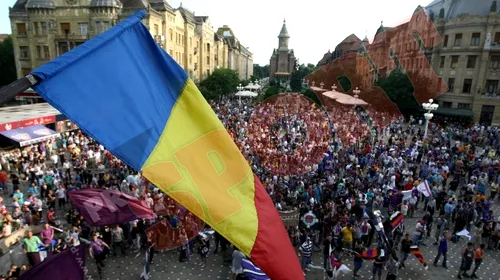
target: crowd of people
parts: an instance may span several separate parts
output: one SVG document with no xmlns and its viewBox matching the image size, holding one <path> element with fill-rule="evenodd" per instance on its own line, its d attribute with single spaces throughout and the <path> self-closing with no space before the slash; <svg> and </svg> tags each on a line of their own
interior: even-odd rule
<svg viewBox="0 0 500 280">
<path fill-rule="evenodd" d="M 307 275 L 313 255 L 322 254 L 326 279 L 335 279 L 339 270 L 332 269 L 331 250 L 336 262 L 353 263 L 352 272 L 356 278 L 368 260 L 373 260 L 371 272 L 374 279 L 394 279 L 405 266 L 414 246 L 437 246 L 438 256 L 424 256 L 447 269 L 448 242 L 459 242 L 464 229 L 473 237 L 462 253 L 462 264 L 457 273 L 458 277 L 479 275 L 482 262 L 489 252 L 500 248 L 500 222 L 494 211 L 500 179 L 500 163 L 496 152 L 500 146 L 498 128 L 472 127 L 430 124 L 428 139 L 423 139 L 422 121 L 411 118 L 409 122 L 400 119 L 383 128 L 365 125 L 351 107 L 330 108 L 327 115 L 319 106 L 305 101 L 295 95 L 286 95 L 281 99 L 258 106 L 251 101 L 226 99 L 211 102 L 212 107 L 258 175 L 279 211 L 298 209 L 301 217 L 309 213 L 314 215 L 316 222 L 288 228 L 291 240 L 299 252 L 303 269 Z M 221 252 L 224 263 L 231 267 L 234 279 L 242 276 L 241 260 L 245 256 L 216 232 L 213 239 L 206 234 L 197 234 L 205 230 L 202 223 L 195 222 L 187 228 L 190 213 L 172 203 L 138 173 L 116 158 L 101 145 L 81 132 L 77 131 L 37 145 L 0 153 L 0 185 L 2 189 L 1 224 L 3 238 L 28 225 L 45 225 L 39 234 L 29 233 L 21 242 L 28 257 L 29 267 L 14 266 L 6 277 L 15 277 L 48 256 L 85 241 L 90 244 L 89 254 L 95 261 L 99 275 L 105 273 L 104 265 L 107 255 L 138 254 L 146 250 L 152 264 L 159 241 L 147 232 L 148 228 L 163 223 L 176 230 L 166 248 L 179 250 L 179 262 L 190 261 L 196 254 L 201 266 L 206 266 L 209 254 Z M 153 220 L 139 220 L 125 224 L 99 228 L 91 227 L 68 199 L 68 193 L 83 188 L 104 188 L 118 190 L 145 202 L 157 214 Z M 405 222 L 390 226 L 391 216 L 400 213 L 410 222 L 413 217 L 418 220 L 414 227 Z M 378 122 L 385 122 L 392 117 L 368 111 L 370 117 Z M 426 181 L 430 193 L 419 191 L 418 186 Z M 335 120 L 340 118 L 349 119 L 352 125 L 339 124 Z M 377 252 L 374 258 L 366 257 L 366 251 Z M 384 223 L 381 230 L 377 221 Z"/>
</svg>

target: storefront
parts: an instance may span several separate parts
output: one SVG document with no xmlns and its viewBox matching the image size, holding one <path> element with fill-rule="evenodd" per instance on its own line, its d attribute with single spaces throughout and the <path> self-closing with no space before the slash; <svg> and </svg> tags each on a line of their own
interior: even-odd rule
<svg viewBox="0 0 500 280">
<path fill-rule="evenodd" d="M 11 142 L 16 143 L 21 147 L 23 147 L 42 142 L 48 140 L 60 137 L 60 133 L 59 133 L 44 126 L 44 125 L 39 124 L 31 126 L 15 129 L 5 131 L 1 131 L 0 134 L 11 141 Z"/>
</svg>

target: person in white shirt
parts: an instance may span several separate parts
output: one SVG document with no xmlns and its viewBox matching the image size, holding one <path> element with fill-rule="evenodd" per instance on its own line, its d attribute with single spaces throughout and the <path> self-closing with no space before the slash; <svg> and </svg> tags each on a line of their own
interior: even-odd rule
<svg viewBox="0 0 500 280">
<path fill-rule="evenodd" d="M 60 209 L 64 209 L 66 204 L 66 190 L 61 186 L 56 190 L 55 194 L 58 201 L 58 205 Z"/>
</svg>

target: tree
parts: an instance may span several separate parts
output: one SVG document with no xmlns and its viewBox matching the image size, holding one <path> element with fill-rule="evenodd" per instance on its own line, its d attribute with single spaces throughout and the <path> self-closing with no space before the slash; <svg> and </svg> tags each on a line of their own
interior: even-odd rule
<svg viewBox="0 0 500 280">
<path fill-rule="evenodd" d="M 254 64 L 253 67 L 253 76 L 255 76 L 257 80 L 258 79 L 262 79 L 268 77 L 269 77 L 269 65 L 261 66 L 258 64 Z"/>
<path fill-rule="evenodd" d="M 13 47 L 12 38 L 11 36 L 7 36 L 1 44 L 0 42 L 0 87 L 7 85 L 16 80 L 17 78 L 15 63 Z"/>
<path fill-rule="evenodd" d="M 389 76 L 379 79 L 376 83 L 376 85 L 382 88 L 390 99 L 392 101 L 396 104 L 403 115 L 414 115 L 421 110 L 420 106 L 413 94 L 414 88 L 408 76 L 399 69 L 396 69 L 390 72 Z"/>
<path fill-rule="evenodd" d="M 214 99 L 218 98 L 222 95 L 227 95 L 235 92 L 237 87 L 240 82 L 239 77 L 236 71 L 229 69 L 221 68 L 219 69 L 215 69 L 207 78 L 200 82 L 200 90 L 203 95 L 206 99 Z"/>
<path fill-rule="evenodd" d="M 297 58 L 296 60 L 295 68 L 292 74 L 290 84 L 291 89 L 296 92 L 300 92 L 302 88 L 302 80 L 307 76 L 314 71 L 316 67 L 312 64 L 299 64 L 299 60 Z"/>
<path fill-rule="evenodd" d="M 276 85 L 274 86 L 269 86 L 266 90 L 263 97 L 264 100 L 269 98 L 280 93 L 280 87 Z"/>
</svg>

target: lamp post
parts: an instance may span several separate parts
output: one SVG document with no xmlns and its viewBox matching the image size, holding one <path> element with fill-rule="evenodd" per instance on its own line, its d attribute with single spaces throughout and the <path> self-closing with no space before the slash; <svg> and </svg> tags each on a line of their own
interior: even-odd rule
<svg viewBox="0 0 500 280">
<path fill-rule="evenodd" d="M 324 85 L 324 83 L 322 81 L 320 84 L 320 88 L 323 89 Z"/>
<path fill-rule="evenodd" d="M 359 97 L 360 92 L 361 92 L 358 88 L 357 86 L 353 91 L 354 95 L 354 98 L 358 99 Z"/>
<path fill-rule="evenodd" d="M 334 83 L 331 87 L 332 89 L 332 91 L 336 91 L 337 87 Z"/>
<path fill-rule="evenodd" d="M 428 131 L 428 127 L 429 121 L 433 118 L 433 114 L 432 111 L 434 111 L 438 109 L 439 105 L 435 103 L 433 103 L 434 100 L 430 98 L 428 103 L 423 103 L 422 105 L 425 111 L 426 110 L 428 112 L 424 113 L 425 123 L 424 139 L 428 138 L 427 137 Z"/>
<path fill-rule="evenodd" d="M 240 83 L 237 88 L 239 94 L 243 89 L 245 88 L 240 84 L 242 83 Z M 241 95 L 239 95 L 239 105 L 241 105 Z"/>
</svg>

